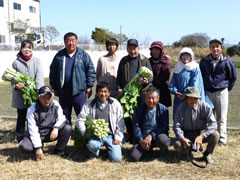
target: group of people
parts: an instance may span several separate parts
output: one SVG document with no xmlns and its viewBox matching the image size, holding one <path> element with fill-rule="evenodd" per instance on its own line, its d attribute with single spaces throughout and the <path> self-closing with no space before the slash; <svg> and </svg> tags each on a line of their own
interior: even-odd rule
<svg viewBox="0 0 240 180">
<path fill-rule="evenodd" d="M 23 83 L 13 84 L 13 95 L 12 104 L 17 110 L 17 119 L 16 134 L 21 152 L 28 153 L 35 153 L 37 159 L 43 159 L 43 143 L 58 140 L 53 153 L 64 157 L 68 156 L 65 149 L 72 132 L 72 126 L 71 115 L 73 106 L 77 117 L 76 126 L 82 136 L 86 133 L 85 122 L 87 118 L 104 119 L 109 127 L 108 137 L 102 138 L 94 136 L 89 139 L 86 145 L 91 157 L 98 157 L 102 146 L 106 147 L 110 161 L 118 162 L 122 160 L 121 143 L 126 142 L 132 143 L 131 157 L 133 161 L 140 161 L 146 152 L 151 152 L 154 147 L 159 147 L 161 151 L 167 153 L 171 140 L 168 133 L 169 129 L 169 116 L 168 107 L 172 106 L 171 94 L 174 94 L 173 127 L 177 140 L 174 144 L 174 148 L 179 152 L 190 148 L 193 143 L 199 148 L 202 143 L 209 143 L 203 155 L 204 160 L 208 163 L 213 163 L 211 156 L 217 144 L 226 147 L 227 139 L 226 127 L 227 123 L 228 93 L 233 87 L 236 80 L 236 71 L 232 60 L 222 54 L 223 46 L 222 42 L 216 39 L 210 41 L 209 45 L 211 53 L 202 59 L 199 66 L 195 60 L 192 49 L 185 47 L 179 53 L 178 60 L 171 79 L 171 64 L 168 57 L 165 53 L 163 44 L 159 41 L 153 42 L 150 47 L 150 59 L 141 54 L 137 39 L 128 39 L 127 44 L 127 55 L 120 60 L 116 54 L 118 42 L 115 38 L 111 38 L 106 41 L 106 48 L 108 53 L 100 58 L 97 64 L 96 71 L 89 55 L 77 46 L 77 37 L 75 33 L 69 32 L 64 37 L 65 48 L 59 51 L 55 56 L 50 66 L 50 86 L 45 86 L 41 64 L 38 58 L 32 55 L 33 43 L 27 39 L 23 41 L 16 59 L 13 63 L 13 68 L 35 80 L 38 94 L 38 100 L 30 106 L 23 103 L 23 99 L 19 91 L 24 85 Z M 117 99 L 121 97 L 124 87 L 139 70 L 143 65 L 153 71 L 153 78 L 148 79 L 140 77 L 138 81 L 144 86 L 138 99 L 138 106 L 134 111 L 133 117 L 124 118 L 121 105 Z M 95 80 L 97 79 L 96 94 L 93 99 L 86 101 L 91 95 Z M 52 99 L 54 95 L 59 97 L 59 102 Z M 26 117 L 28 131 L 25 132 Z"/>
</svg>

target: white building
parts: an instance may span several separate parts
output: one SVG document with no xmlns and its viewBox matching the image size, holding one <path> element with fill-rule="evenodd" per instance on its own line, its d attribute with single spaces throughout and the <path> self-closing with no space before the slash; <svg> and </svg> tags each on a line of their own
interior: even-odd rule
<svg viewBox="0 0 240 180">
<path fill-rule="evenodd" d="M 35 33 L 39 33 L 41 28 L 40 2 L 40 0 L 0 0 L 0 44 L 13 45 L 14 45 L 21 42 L 24 34 L 31 33 L 31 34 Z"/>
</svg>

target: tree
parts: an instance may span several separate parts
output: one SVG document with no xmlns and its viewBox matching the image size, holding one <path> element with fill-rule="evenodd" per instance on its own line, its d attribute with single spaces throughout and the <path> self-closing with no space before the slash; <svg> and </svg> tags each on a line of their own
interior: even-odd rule
<svg viewBox="0 0 240 180">
<path fill-rule="evenodd" d="M 232 46 L 228 48 L 227 49 L 227 54 L 232 57 L 232 56 L 239 55 L 240 55 L 240 53 L 237 46 L 235 45 L 233 46 Z"/>
<path fill-rule="evenodd" d="M 106 40 L 110 38 L 116 38 L 121 44 L 126 41 L 127 41 L 128 38 L 127 38 L 125 34 L 116 34 L 108 30 L 109 29 L 99 28 L 95 27 L 95 31 L 92 31 L 92 33 L 91 37 L 97 45 L 98 44 L 105 44 Z"/>
<path fill-rule="evenodd" d="M 225 38 L 221 38 L 222 46 L 224 44 Z"/>
<path fill-rule="evenodd" d="M 48 25 L 44 30 L 45 34 L 44 32 L 45 36 L 46 40 L 47 38 L 52 44 L 53 40 L 54 39 L 58 36 L 59 36 L 60 33 L 59 32 L 56 28 L 55 26 Z"/>
<path fill-rule="evenodd" d="M 187 35 L 183 36 L 180 40 L 180 41 L 184 46 L 186 45 L 191 47 L 193 46 L 204 47 L 208 46 L 208 43 L 210 39 L 207 35 L 208 34 L 202 33 L 193 33 L 195 34 Z"/>
</svg>

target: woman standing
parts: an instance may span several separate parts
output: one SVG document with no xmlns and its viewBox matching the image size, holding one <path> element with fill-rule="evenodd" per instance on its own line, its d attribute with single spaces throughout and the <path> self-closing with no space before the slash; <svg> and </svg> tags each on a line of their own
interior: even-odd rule
<svg viewBox="0 0 240 180">
<path fill-rule="evenodd" d="M 164 47 L 161 41 L 155 41 L 151 44 L 150 49 L 150 56 L 151 54 L 150 60 L 149 58 L 151 64 L 154 76 L 153 82 L 152 82 L 154 87 L 156 87 L 160 92 L 160 101 L 158 101 L 168 107 L 171 106 L 171 95 L 169 89 L 168 89 L 171 71 L 171 66 L 170 62 L 168 58 L 164 53 Z"/>
<path fill-rule="evenodd" d="M 17 59 L 13 61 L 12 67 L 17 71 L 31 78 L 36 81 L 36 88 L 38 89 L 42 86 L 44 85 L 44 80 L 42 67 L 39 59 L 33 56 L 32 51 L 33 47 L 33 43 L 29 40 L 26 40 L 22 41 L 19 53 L 17 55 Z M 22 96 L 20 92 L 20 89 L 24 87 L 24 83 L 16 83 L 18 84 L 13 84 L 13 88 L 12 107 L 13 107 L 17 109 L 17 117 L 16 132 L 16 136 L 19 143 L 24 137 L 25 133 L 25 124 L 27 112 L 27 110 L 29 106 L 28 104 L 24 104 L 24 101 Z"/>
<path fill-rule="evenodd" d="M 99 58 L 96 71 L 96 78 L 98 83 L 100 82 L 104 82 L 109 84 L 111 89 L 111 94 L 110 96 L 115 98 L 118 96 L 117 85 L 117 73 L 119 62 L 120 62 L 117 56 L 116 57 L 116 53 L 118 46 L 118 42 L 115 38 L 111 38 L 106 41 L 106 48 L 108 52 L 109 53 Z"/>
<path fill-rule="evenodd" d="M 174 121 L 176 111 L 178 106 L 184 101 L 185 97 L 185 90 L 189 87 L 194 87 L 199 88 L 201 97 L 201 101 L 205 101 L 205 97 L 203 81 L 199 65 L 194 59 L 194 54 L 191 48 L 185 47 L 179 52 L 178 57 L 178 61 L 175 67 L 173 76 L 172 77 L 169 88 L 170 92 L 175 95 L 174 100 L 173 115 L 173 119 Z"/>
</svg>

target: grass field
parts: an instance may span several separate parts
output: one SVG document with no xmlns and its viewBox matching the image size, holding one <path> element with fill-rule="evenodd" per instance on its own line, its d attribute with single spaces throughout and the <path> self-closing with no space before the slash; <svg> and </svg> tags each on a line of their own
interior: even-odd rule
<svg viewBox="0 0 240 180">
<path fill-rule="evenodd" d="M 41 161 L 35 161 L 34 155 L 21 155 L 17 148 L 17 143 L 15 139 L 15 127 L 16 123 L 14 119 L 8 119 L 2 118 L 0 122 L 0 179 L 95 179 L 169 179 L 240 179 L 240 170 L 239 166 L 240 158 L 240 132 L 236 130 L 228 131 L 229 136 L 228 145 L 225 147 L 217 147 L 213 157 L 215 161 L 213 165 L 209 165 L 205 168 L 199 168 L 190 163 L 186 157 L 174 151 L 172 145 L 169 149 L 169 155 L 167 160 L 163 160 L 163 156 L 160 153 L 159 149 L 155 148 L 153 152 L 146 157 L 143 162 L 132 163 L 129 159 L 129 153 L 132 145 L 122 145 L 123 159 L 121 163 L 112 163 L 107 160 L 107 153 L 105 149 L 102 150 L 100 158 L 88 160 L 85 152 L 80 153 L 73 147 L 73 140 L 70 140 L 68 144 L 67 150 L 70 154 L 66 160 L 56 156 L 52 155 L 51 154 L 56 142 L 45 144 L 44 151 L 45 158 Z M 229 126 L 239 127 L 240 108 L 239 110 L 240 83 L 238 82 L 233 90 L 230 93 L 229 118 Z M 16 113 L 14 109 L 10 107 L 11 100 L 11 91 L 9 83 L 0 83 L 0 116 L 11 116 L 15 117 Z M 174 136 L 171 130 L 170 137 L 174 140 Z M 240 70 L 238 70 L 238 77 L 240 77 Z M 201 156 L 199 152 L 194 156 Z M 170 107 L 170 115 L 172 111 Z"/>
</svg>

